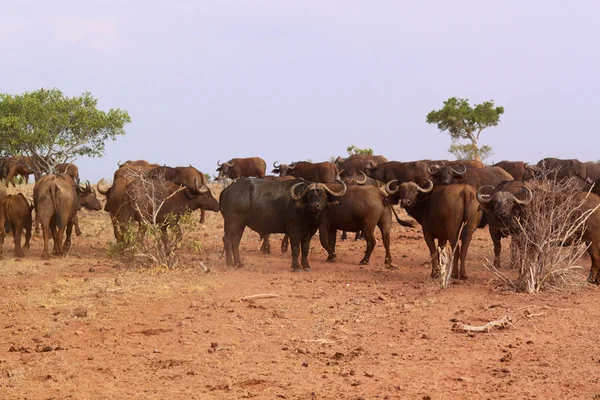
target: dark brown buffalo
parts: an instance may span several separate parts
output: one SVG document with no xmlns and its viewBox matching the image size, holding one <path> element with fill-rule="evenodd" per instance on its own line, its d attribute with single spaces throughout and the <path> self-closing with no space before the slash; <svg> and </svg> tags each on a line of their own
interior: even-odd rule
<svg viewBox="0 0 600 400">
<path fill-rule="evenodd" d="M 394 161 L 376 165 L 373 163 L 369 163 L 365 170 L 367 176 L 383 183 L 396 180 L 400 183 L 413 181 L 417 182 L 421 180 L 429 178 L 428 168 L 431 162 L 428 160 L 420 160 L 422 161 L 404 162 L 400 162 Z"/>
<path fill-rule="evenodd" d="M 311 270 L 307 258 L 311 238 L 323 222 L 328 218 L 329 204 L 337 204 L 337 198 L 345 194 L 347 186 L 341 181 L 342 192 L 335 192 L 322 183 L 311 183 L 300 180 L 281 181 L 241 178 L 224 190 L 220 196 L 221 212 L 224 218 L 224 235 L 223 239 L 227 266 L 243 266 L 239 253 L 239 244 L 246 226 L 264 236 L 273 233 L 284 233 L 289 235 L 292 249 L 292 271 Z M 297 262 L 301 250 L 302 256 L 301 263 Z"/>
<path fill-rule="evenodd" d="M 558 180 L 564 180 L 573 177 L 577 177 L 584 181 L 588 178 L 587 174 L 586 165 L 577 159 L 568 159 L 546 158 L 537 162 L 537 167 L 539 167 L 547 178 Z"/>
<path fill-rule="evenodd" d="M 502 183 L 487 195 L 482 194 L 484 187 L 477 193 L 478 200 L 485 212 L 491 213 L 508 232 L 515 233 L 520 230 L 519 224 L 527 223 L 527 205 L 532 201 L 534 193 L 523 184 L 519 186 L 515 184 L 509 185 Z M 595 210 L 591 214 L 585 223 L 582 238 L 588 245 L 588 253 L 592 262 L 588 278 L 589 283 L 600 284 L 600 208 L 600 197 L 594 194 L 578 193 L 578 199 L 582 204 L 577 210 L 576 216 Z"/>
<path fill-rule="evenodd" d="M 59 163 L 61 164 L 57 164 L 55 168 L 58 173 L 65 173 L 70 176 L 77 182 L 81 181 L 80 180 L 78 168 L 75 164 L 71 163 Z"/>
<path fill-rule="evenodd" d="M 50 256 L 48 249 L 48 240 L 51 233 L 54 244 L 53 255 L 65 255 L 70 248 L 72 228 L 78 209 L 82 206 L 91 210 L 100 210 L 102 206 L 89 186 L 83 190 L 69 175 L 63 174 L 55 175 L 51 174 L 43 177 L 36 182 L 33 193 L 34 203 L 37 217 L 42 225 L 44 248 L 42 257 L 47 260 Z M 66 238 L 63 245 L 63 237 L 66 230 Z"/>
<path fill-rule="evenodd" d="M 234 158 L 224 163 L 217 162 L 219 175 L 216 179 L 221 180 L 228 178 L 234 180 L 243 177 L 253 177 L 264 178 L 266 171 L 266 163 L 261 157 L 252 157 L 250 158 Z"/>
<path fill-rule="evenodd" d="M 21 244 L 21 236 L 24 229 L 25 231 L 25 248 L 29 250 L 32 226 L 32 208 L 28 201 L 23 194 L 19 194 L 15 195 L 9 195 L 0 200 L 0 259 L 2 259 L 2 249 L 6 233 L 4 227 L 8 224 L 13 235 L 15 247 L 14 252 L 17 258 L 25 257 Z"/>
<path fill-rule="evenodd" d="M 127 230 L 127 226 L 133 219 L 133 208 L 125 197 L 125 190 L 128 183 L 135 179 L 130 176 L 124 176 L 116 179 L 111 185 L 104 177 L 98 182 L 97 187 L 99 193 L 105 195 L 106 199 L 104 210 L 109 213 L 113 227 L 115 239 L 118 244 L 124 242 L 124 236 Z"/>
<path fill-rule="evenodd" d="M 596 162 L 587 162 L 585 163 L 584 163 L 586 170 L 586 179 L 593 182 L 598 181 L 600 180 L 600 163 Z"/>
<path fill-rule="evenodd" d="M 161 166 L 157 164 L 152 164 L 145 160 L 136 160 L 132 161 L 130 160 L 123 163 L 118 163 L 119 167 L 115 172 L 113 176 L 113 182 L 120 178 L 131 176 L 135 176 L 144 171 L 148 171 Z"/>
<path fill-rule="evenodd" d="M 477 189 L 477 199 L 481 204 L 481 208 L 484 214 L 485 221 L 489 226 L 489 230 L 494 248 L 494 266 L 499 269 L 501 266 L 501 239 L 510 236 L 512 233 L 505 217 L 512 212 L 513 207 L 520 216 L 521 209 L 530 201 L 531 187 L 529 183 L 524 181 L 511 180 L 504 181 L 496 185 L 483 186 Z"/>
<path fill-rule="evenodd" d="M 333 183 L 338 177 L 338 169 L 336 165 L 330 162 L 326 162 L 314 163 L 302 161 L 303 162 L 296 162 L 289 165 L 287 164 L 281 164 L 273 163 L 273 168 L 272 173 L 277 173 L 281 176 L 292 176 L 312 182 L 321 183 Z"/>
<path fill-rule="evenodd" d="M 29 183 L 29 175 L 33 174 L 36 175 L 31 159 L 27 156 L 15 156 L 3 160 L 2 165 L 0 165 L 0 175 L 5 181 L 6 188 L 11 182 L 15 187 L 14 177 L 18 175 L 23 176 L 25 183 Z"/>
<path fill-rule="evenodd" d="M 502 161 L 493 165 L 493 166 L 502 168 L 512 176 L 514 180 L 518 180 L 527 181 L 534 178 L 540 170 L 537 166 L 533 165 L 529 165 L 528 163 L 520 161 Z"/>
<path fill-rule="evenodd" d="M 360 171 L 360 175 L 348 176 L 347 174 L 343 179 L 347 186 L 360 185 L 378 186 L 379 182 L 372 178 L 367 177 L 363 171 Z M 360 232 L 356 232 L 355 241 L 365 238 L 364 237 L 361 230 Z M 341 239 L 342 241 L 347 240 L 347 231 L 342 231 Z"/>
<path fill-rule="evenodd" d="M 207 181 L 206 176 L 200 171 L 190 165 L 187 167 L 171 167 L 163 166 L 154 168 L 147 173 L 149 177 L 153 178 L 162 176 L 165 180 L 190 188 L 194 188 L 197 181 L 199 186 L 207 186 Z M 205 223 L 205 211 L 202 207 L 199 212 L 201 212 L 200 223 Z"/>
<path fill-rule="evenodd" d="M 455 163 L 442 166 L 438 166 L 434 165 L 430 166 L 428 170 L 431 175 L 431 179 L 436 185 L 456 183 L 465 183 L 476 189 L 482 186 L 489 185 L 494 186 L 503 181 L 508 180 L 513 180 L 512 176 L 502 168 L 498 167 L 475 168 L 467 166 L 461 163 Z"/>
<path fill-rule="evenodd" d="M 406 211 L 421 224 L 424 237 L 432 258 L 432 277 L 437 277 L 439 269 L 438 264 L 438 247 L 443 247 L 448 241 L 455 251 L 452 278 L 467 279 L 465 262 L 468 249 L 474 233 L 481 221 L 482 215 L 476 197 L 476 192 L 471 186 L 463 184 L 441 185 L 435 187 L 432 181 L 427 180 L 428 186 L 424 188 L 413 182 L 404 182 L 392 190 L 391 186 L 397 182 L 393 181 L 386 183 L 386 191 L 390 196 L 389 201 L 393 203 L 399 202 Z M 460 275 L 458 268 L 458 261 L 460 255 Z M 465 224 L 461 234 L 461 225 Z M 438 238 L 438 245 L 434 242 Z M 457 245 L 460 239 L 461 245 Z"/>
<path fill-rule="evenodd" d="M 367 247 L 364 256 L 359 264 L 364 265 L 369 264 L 370 258 L 376 243 L 374 232 L 376 225 L 381 232 L 386 255 L 385 260 L 386 265 L 392 265 L 392 256 L 390 250 L 390 231 L 392 223 L 392 206 L 384 201 L 387 196 L 382 190 L 374 186 L 355 186 L 348 186 L 344 195 L 338 198 L 339 206 L 329 208 L 329 217 L 319 228 L 321 245 L 328 253 L 327 262 L 334 262 L 337 258 L 335 253 L 336 237 L 337 230 L 356 232 L 363 232 Z M 342 188 L 339 184 L 326 184 L 329 188 L 336 192 L 340 192 Z M 411 226 L 398 219 L 399 222 L 406 226 Z"/>
<path fill-rule="evenodd" d="M 342 177 L 353 176 L 358 176 L 362 171 L 363 173 L 372 160 L 372 164 L 377 165 L 382 164 L 389 161 L 383 156 L 379 155 L 353 155 L 345 159 L 340 157 L 339 157 L 334 161 L 339 170 Z"/>
</svg>

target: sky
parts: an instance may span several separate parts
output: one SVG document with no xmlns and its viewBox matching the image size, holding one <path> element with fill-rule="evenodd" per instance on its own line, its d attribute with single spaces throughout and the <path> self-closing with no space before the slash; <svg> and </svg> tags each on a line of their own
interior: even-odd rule
<svg viewBox="0 0 600 400">
<path fill-rule="evenodd" d="M 492 100 L 506 109 L 499 125 L 482 131 L 480 143 L 492 146 L 494 154 L 488 161 L 517 160 L 536 162 L 545 157 L 578 158 L 583 161 L 600 159 L 600 135 L 595 125 L 600 105 L 599 1 L 448 1 L 262 0 L 176 1 L 23 1 L 3 3 L 0 15 L 0 92 L 17 94 L 42 88 L 58 88 L 71 97 L 90 91 L 98 100 L 100 109 L 120 108 L 129 111 L 132 121 L 126 128 L 127 135 L 107 144 L 104 158 L 77 160 L 82 178 L 93 180 L 111 176 L 119 160 L 138 159 L 175 166 L 191 164 L 204 172 L 215 174 L 216 162 L 238 157 L 260 156 L 270 164 L 308 159 L 315 162 L 346 154 L 347 145 L 369 148 L 391 160 L 450 159 L 448 134 L 425 122 L 427 113 L 442 106 L 449 97 L 468 98 L 472 104 Z"/>
</svg>

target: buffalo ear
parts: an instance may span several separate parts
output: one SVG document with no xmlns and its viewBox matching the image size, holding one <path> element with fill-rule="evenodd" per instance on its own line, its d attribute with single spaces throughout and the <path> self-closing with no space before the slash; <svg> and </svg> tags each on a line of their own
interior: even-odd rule
<svg viewBox="0 0 600 400">
<path fill-rule="evenodd" d="M 493 211 L 491 204 L 487 203 L 480 203 L 478 209 L 478 211 L 485 211 L 489 212 Z"/>
<path fill-rule="evenodd" d="M 339 200 L 335 199 L 332 200 L 328 200 L 327 204 L 328 204 L 329 208 L 330 207 L 340 206 L 341 204 Z"/>
</svg>

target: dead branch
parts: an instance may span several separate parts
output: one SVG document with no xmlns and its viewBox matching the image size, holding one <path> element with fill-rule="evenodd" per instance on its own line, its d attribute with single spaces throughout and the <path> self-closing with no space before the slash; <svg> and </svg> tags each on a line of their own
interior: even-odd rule
<svg viewBox="0 0 600 400">
<path fill-rule="evenodd" d="M 239 301 L 253 301 L 259 299 L 277 298 L 281 297 L 279 295 L 271 293 L 267 293 L 265 294 L 258 294 L 246 296 L 239 299 Z"/>
<path fill-rule="evenodd" d="M 498 320 L 492 321 L 480 326 L 463 325 L 456 323 L 452 326 L 452 331 L 477 332 L 488 332 L 493 329 L 505 329 L 508 325 L 512 326 L 511 319 L 507 314 Z"/>
</svg>

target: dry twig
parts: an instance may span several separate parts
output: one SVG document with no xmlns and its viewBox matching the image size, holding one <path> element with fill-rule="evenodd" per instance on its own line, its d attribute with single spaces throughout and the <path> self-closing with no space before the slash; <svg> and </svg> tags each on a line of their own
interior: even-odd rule
<svg viewBox="0 0 600 400">
<path fill-rule="evenodd" d="M 456 331 L 473 332 L 488 332 L 494 328 L 499 329 L 505 329 L 509 325 L 513 326 L 511 323 L 511 318 L 507 315 L 497 320 L 488 322 L 484 325 L 478 326 L 467 325 L 463 325 L 456 323 L 452 326 L 452 330 Z"/>
<path fill-rule="evenodd" d="M 265 294 L 258 294 L 246 296 L 239 299 L 239 301 L 253 301 L 259 299 L 278 298 L 279 298 L 279 295 L 271 293 L 267 293 Z"/>
</svg>

